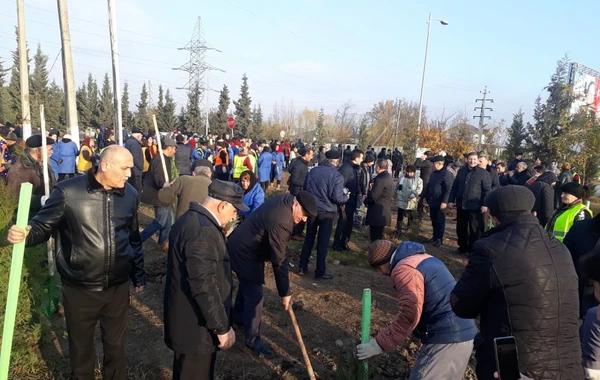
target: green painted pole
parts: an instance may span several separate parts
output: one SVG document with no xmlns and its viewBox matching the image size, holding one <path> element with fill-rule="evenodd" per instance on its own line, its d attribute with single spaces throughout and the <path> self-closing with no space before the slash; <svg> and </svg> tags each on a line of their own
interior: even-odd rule
<svg viewBox="0 0 600 380">
<path fill-rule="evenodd" d="M 10 275 L 8 289 L 5 317 L 2 336 L 0 358 L 0 380 L 7 380 L 8 378 L 16 314 L 19 295 L 19 291 L 22 274 L 22 270 L 25 246 L 25 241 L 13 246 Z M 32 183 L 23 183 L 20 190 L 20 194 L 17 212 L 17 220 L 16 225 L 25 231 L 28 221 L 32 190 Z"/>
<path fill-rule="evenodd" d="M 371 290 L 367 288 L 368 289 L 363 289 L 362 312 L 361 342 L 361 343 L 365 343 L 369 342 L 370 338 L 371 316 Z M 365 373 L 369 372 L 368 371 L 368 361 L 364 359 L 363 364 Z"/>
</svg>

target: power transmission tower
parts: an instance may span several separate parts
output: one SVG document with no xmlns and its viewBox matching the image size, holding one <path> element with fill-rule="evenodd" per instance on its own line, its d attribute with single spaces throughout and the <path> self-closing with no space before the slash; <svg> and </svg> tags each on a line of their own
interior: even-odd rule
<svg viewBox="0 0 600 380">
<path fill-rule="evenodd" d="M 204 111 L 206 119 L 206 134 L 208 134 L 208 102 L 204 95 L 208 92 L 207 79 L 208 71 L 213 70 L 224 72 L 224 70 L 211 65 L 206 62 L 206 51 L 211 50 L 221 52 L 221 51 L 209 45 L 205 40 L 201 17 L 198 17 L 191 40 L 182 48 L 177 49 L 190 51 L 190 58 L 187 63 L 178 68 L 173 69 L 189 72 L 189 79 L 186 85 L 176 89 L 184 89 L 188 91 L 188 99 L 191 99 L 190 94 L 197 88 L 201 89 L 198 99 L 199 104 L 204 103 L 205 110 Z"/>
<path fill-rule="evenodd" d="M 477 150 L 480 151 L 483 144 L 483 137 L 484 121 L 486 118 L 488 119 L 492 118 L 490 116 L 486 116 L 485 113 L 486 110 L 493 111 L 493 109 L 485 106 L 487 102 L 493 103 L 495 101 L 486 97 L 491 92 L 487 91 L 487 85 L 482 92 L 483 98 L 481 99 L 476 99 L 476 103 L 477 102 L 481 101 L 482 103 L 481 107 L 475 107 L 474 110 L 480 110 L 480 115 L 473 116 L 473 119 L 479 118 L 478 139 L 478 145 Z"/>
</svg>

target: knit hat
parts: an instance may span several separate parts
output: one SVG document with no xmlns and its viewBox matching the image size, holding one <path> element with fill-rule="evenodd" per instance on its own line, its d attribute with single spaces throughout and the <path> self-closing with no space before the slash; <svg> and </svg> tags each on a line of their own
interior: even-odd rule
<svg viewBox="0 0 600 380">
<path fill-rule="evenodd" d="M 369 246 L 368 254 L 368 258 L 369 264 L 373 267 L 377 267 L 390 261 L 391 258 L 396 248 L 396 247 L 391 241 L 387 240 L 377 240 Z"/>
<path fill-rule="evenodd" d="M 525 186 L 513 185 L 509 185 L 498 188 L 491 192 L 485 197 L 484 204 L 488 208 L 491 215 L 498 216 L 504 213 L 518 211 L 530 212 L 535 204 L 535 197 L 531 190 Z"/>
<path fill-rule="evenodd" d="M 575 182 L 569 182 L 559 187 L 560 191 L 564 193 L 570 194 L 574 196 L 579 199 L 583 198 L 585 194 L 585 190 L 579 183 Z"/>
<path fill-rule="evenodd" d="M 340 159 L 341 155 L 339 151 L 335 149 L 332 149 L 328 151 L 325 153 L 327 159 Z"/>
</svg>

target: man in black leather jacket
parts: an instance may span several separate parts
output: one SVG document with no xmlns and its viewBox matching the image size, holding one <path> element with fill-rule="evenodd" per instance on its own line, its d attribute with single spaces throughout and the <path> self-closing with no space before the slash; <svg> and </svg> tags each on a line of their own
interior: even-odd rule
<svg viewBox="0 0 600 380">
<path fill-rule="evenodd" d="M 86 174 L 61 182 L 55 186 L 44 206 L 30 221 L 26 232 L 16 226 L 10 228 L 7 240 L 14 245 L 25 240 L 28 247 L 46 242 L 54 234 L 58 235 L 62 250 L 57 250 L 56 264 L 62 280 L 63 305 L 69 339 L 69 347 L 72 376 L 77 379 L 93 379 L 96 359 L 94 344 L 94 329 L 99 320 L 104 347 L 104 378 L 124 380 L 126 376 L 124 334 L 129 306 L 129 280 L 133 281 L 136 292 L 142 292 L 146 281 L 137 215 L 137 192 L 127 181 L 133 166 L 133 157 L 125 148 L 115 145 L 105 149 L 101 155 L 99 167 L 90 169 Z"/>
</svg>

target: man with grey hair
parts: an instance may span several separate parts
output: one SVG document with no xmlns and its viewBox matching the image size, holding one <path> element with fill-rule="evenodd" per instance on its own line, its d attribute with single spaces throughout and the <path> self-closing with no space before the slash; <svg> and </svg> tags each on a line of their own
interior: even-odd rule
<svg viewBox="0 0 600 380">
<path fill-rule="evenodd" d="M 208 188 L 211 183 L 212 169 L 212 165 L 209 160 L 203 159 L 194 163 L 194 168 L 192 176 L 181 176 L 171 183 L 159 190 L 158 197 L 161 202 L 172 204 L 177 200 L 177 205 L 176 220 L 187 211 L 192 201 L 202 204 L 206 198 L 208 193 Z"/>
<path fill-rule="evenodd" d="M 514 185 L 522 185 L 524 186 L 527 181 L 532 177 L 527 170 L 528 166 L 526 162 L 519 162 L 516 166 L 516 171 L 509 171 L 509 176 L 508 183 Z"/>
</svg>

